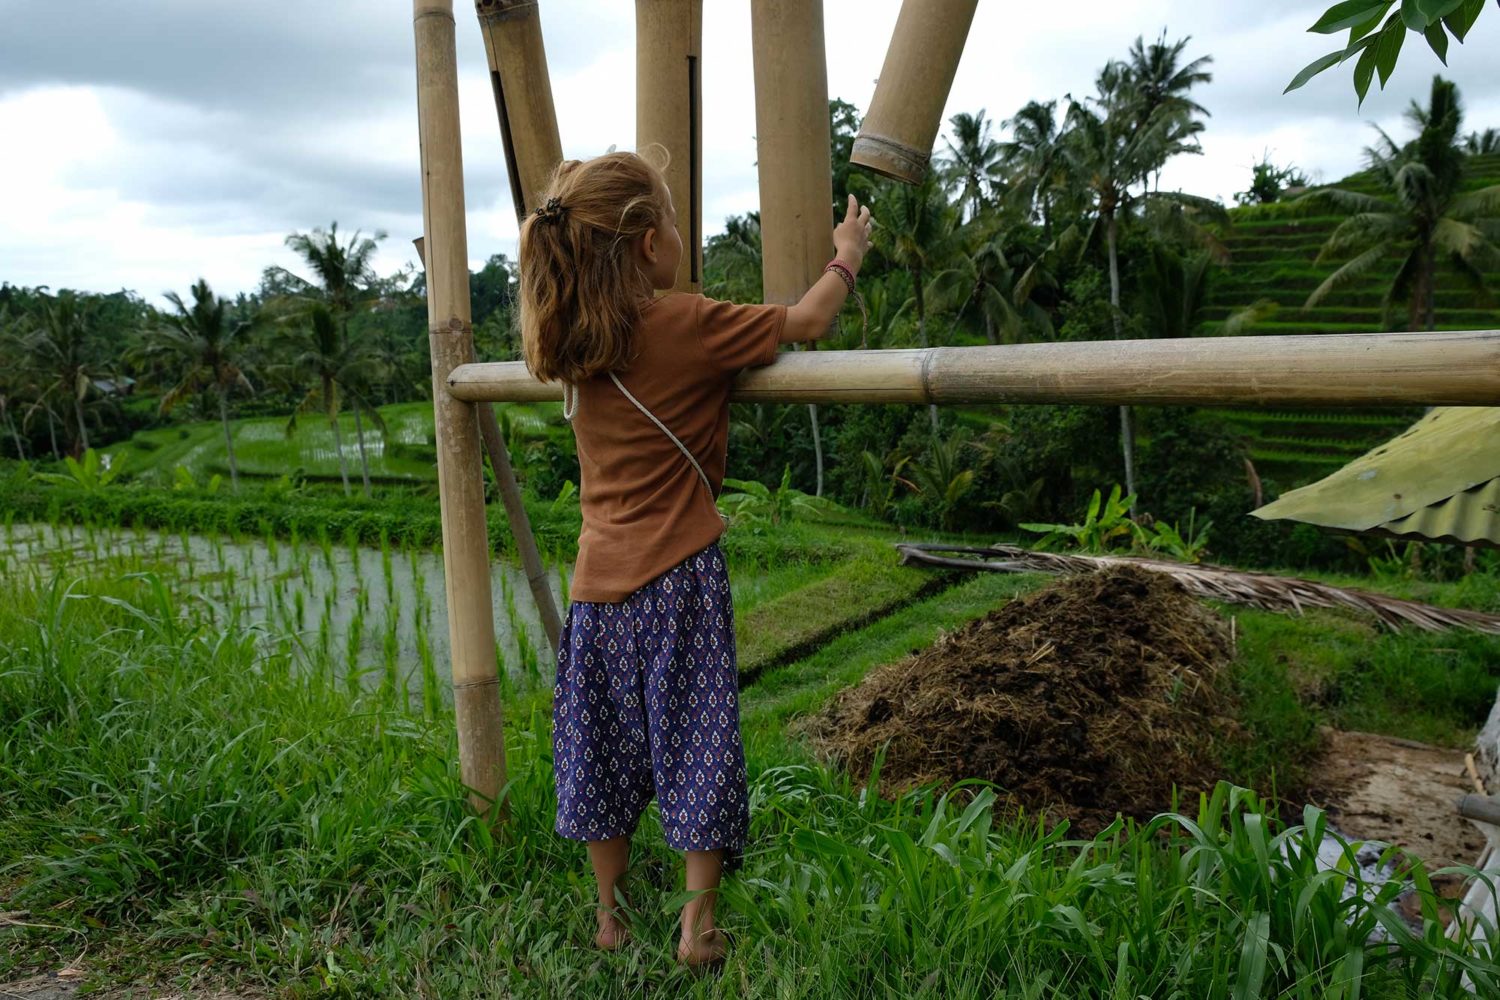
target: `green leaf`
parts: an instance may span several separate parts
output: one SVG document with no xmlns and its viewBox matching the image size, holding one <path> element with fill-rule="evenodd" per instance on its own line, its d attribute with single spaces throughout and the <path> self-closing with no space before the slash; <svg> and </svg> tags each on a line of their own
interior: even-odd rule
<svg viewBox="0 0 1500 1000">
<path fill-rule="evenodd" d="M 1444 22 L 1456 40 L 1462 43 L 1482 10 L 1484 5 L 1484 0 L 1464 0 L 1461 4 L 1451 13 L 1444 18 Z"/>
<path fill-rule="evenodd" d="M 1314 76 L 1343 59 L 1344 50 L 1337 50 L 1318 58 L 1298 72 L 1284 90 L 1284 94 L 1300 88 L 1304 85 Z"/>
<path fill-rule="evenodd" d="M 1429 23 L 1429 17 L 1422 9 L 1420 0 L 1402 0 L 1400 11 L 1402 20 L 1411 31 L 1425 31 Z"/>
<path fill-rule="evenodd" d="M 1353 74 L 1354 84 L 1360 106 L 1364 100 L 1373 76 L 1375 67 L 1376 47 L 1372 45 L 1366 48 L 1357 63 Z"/>
<path fill-rule="evenodd" d="M 1429 45 L 1446 67 L 1446 57 L 1448 46 L 1447 34 L 1441 22 L 1436 21 L 1428 27 L 1424 33 Z"/>
<path fill-rule="evenodd" d="M 1231 995 L 1236 1000 L 1254 1000 L 1262 995 L 1262 986 L 1267 969 L 1267 953 L 1270 929 L 1270 914 L 1265 912 L 1259 912 L 1252 915 L 1246 925 L 1246 931 L 1241 953 L 1239 970 L 1235 986 Z"/>
<path fill-rule="evenodd" d="M 1394 0 L 1345 0 L 1330 7 L 1318 21 L 1307 30 L 1314 33 L 1331 34 L 1356 25 L 1368 19 L 1378 10 L 1382 13 Z"/>
<path fill-rule="evenodd" d="M 1379 73 L 1382 90 L 1393 71 L 1407 32 L 1398 14 L 1393 14 L 1388 20 L 1373 48 L 1376 53 L 1376 67 Z"/>
<path fill-rule="evenodd" d="M 1427 30 L 1428 15 L 1422 8 L 1421 0 L 1401 0 L 1401 21 L 1406 21 L 1406 25 L 1414 31 L 1423 31 Z"/>
<path fill-rule="evenodd" d="M 1462 4 L 1464 0 L 1417 0 L 1417 5 L 1430 22 L 1436 22 L 1451 13 Z"/>
<path fill-rule="evenodd" d="M 1350 28 L 1349 44 L 1351 47 L 1357 42 L 1376 30 L 1381 25 L 1386 9 L 1382 8 L 1374 12 L 1372 17 Z M 1348 53 L 1346 49 L 1346 58 Z"/>
</svg>

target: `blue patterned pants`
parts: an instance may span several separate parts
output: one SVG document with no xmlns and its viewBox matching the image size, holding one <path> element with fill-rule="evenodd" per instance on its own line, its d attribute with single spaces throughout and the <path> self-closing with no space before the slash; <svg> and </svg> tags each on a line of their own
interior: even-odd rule
<svg viewBox="0 0 1500 1000">
<path fill-rule="evenodd" d="M 567 612 L 560 644 L 553 714 L 554 766 L 558 798 L 557 833 L 574 840 L 595 841 L 631 834 L 654 793 L 668 846 L 683 850 L 725 849 L 725 870 L 739 867 L 748 828 L 748 793 L 739 723 L 734 621 L 726 563 L 716 542 L 641 587 L 621 603 L 573 602 Z"/>
</svg>

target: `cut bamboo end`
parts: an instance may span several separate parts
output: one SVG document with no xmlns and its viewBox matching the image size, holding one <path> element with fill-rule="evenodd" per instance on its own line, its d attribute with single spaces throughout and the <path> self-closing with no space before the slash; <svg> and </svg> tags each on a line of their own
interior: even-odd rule
<svg viewBox="0 0 1500 1000">
<path fill-rule="evenodd" d="M 925 177 L 930 161 L 930 146 L 925 150 L 920 150 L 887 137 L 862 132 L 855 139 L 852 147 L 851 162 L 867 168 L 885 176 L 910 184 L 918 184 Z"/>
<path fill-rule="evenodd" d="M 774 365 L 745 371 L 736 381 L 730 398 L 735 402 L 786 403 L 1025 404 L 1311 406 L 1500 405 L 1500 331 L 1201 338 L 933 348 L 925 350 L 834 351 L 783 353 Z M 561 384 L 536 382 L 521 362 L 460 365 L 447 378 L 449 392 L 459 400 L 533 402 L 561 399 Z"/>
<path fill-rule="evenodd" d="M 904 0 L 869 108 L 852 149 L 851 162 L 908 183 L 919 183 L 927 173 L 931 151 L 979 0 Z"/>
</svg>

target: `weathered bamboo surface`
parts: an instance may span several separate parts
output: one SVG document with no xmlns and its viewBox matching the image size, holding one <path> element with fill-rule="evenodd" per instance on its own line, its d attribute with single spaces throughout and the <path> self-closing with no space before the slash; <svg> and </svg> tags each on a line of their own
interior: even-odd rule
<svg viewBox="0 0 1500 1000">
<path fill-rule="evenodd" d="M 563 157 L 538 8 L 536 0 L 475 0 L 475 7 L 484 40 L 502 139 L 508 154 L 507 165 L 514 203 L 520 215 L 538 206 L 551 174 Z"/>
<path fill-rule="evenodd" d="M 674 290 L 697 292 L 701 287 L 702 255 L 702 107 L 701 68 L 703 0 L 636 0 L 636 44 L 637 150 L 655 142 L 666 148 L 671 160 L 665 172 L 676 211 L 684 254 Z"/>
<path fill-rule="evenodd" d="M 820 403 L 1040 403 L 1255 406 L 1500 405 L 1500 331 L 1193 338 L 931 348 L 926 350 L 825 351 L 782 355 L 775 364 L 743 372 L 731 396 L 735 402 Z M 540 401 L 561 399 L 561 385 L 535 381 L 521 362 L 462 364 L 446 379 L 452 397 L 467 401 Z"/>
<path fill-rule="evenodd" d="M 908 183 L 917 183 L 925 176 L 942 115 L 979 0 L 904 0 L 869 108 L 852 148 L 851 162 Z"/>
<path fill-rule="evenodd" d="M 491 592 L 477 408 L 440 391 L 450 371 L 474 359 L 465 218 L 454 23 L 452 0 L 414 0 L 418 111 L 424 223 L 423 254 L 427 268 L 429 344 L 432 362 L 441 524 L 461 780 L 470 788 L 470 806 L 482 814 L 492 807 L 506 782 L 506 775 Z"/>
</svg>

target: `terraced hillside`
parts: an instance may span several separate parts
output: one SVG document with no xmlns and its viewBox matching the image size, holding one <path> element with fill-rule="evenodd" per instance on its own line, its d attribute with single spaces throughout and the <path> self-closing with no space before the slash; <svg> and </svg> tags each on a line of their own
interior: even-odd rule
<svg viewBox="0 0 1500 1000">
<path fill-rule="evenodd" d="M 1228 315 L 1259 302 L 1275 303 L 1275 311 L 1243 331 L 1258 334 L 1301 334 L 1366 332 L 1406 328 L 1405 308 L 1398 308 L 1390 326 L 1385 325 L 1381 299 L 1396 267 L 1394 254 L 1390 267 L 1330 296 L 1313 309 L 1303 308 L 1307 297 L 1337 267 L 1336 263 L 1314 264 L 1321 246 L 1344 217 L 1337 215 L 1306 215 L 1283 203 L 1230 210 L 1233 224 L 1225 233 L 1232 260 L 1214 274 L 1205 310 L 1205 332 L 1214 333 Z M 1252 459 L 1288 486 L 1318 478 L 1405 428 L 1421 411 L 1395 410 L 1271 412 L 1224 409 L 1212 412 L 1250 437 Z M 1494 328 L 1500 325 L 1500 308 L 1440 269 L 1436 297 L 1436 321 L 1439 330 Z M 1500 154 L 1470 157 L 1464 187 L 1471 190 L 1500 183 Z M 1382 197 L 1383 193 L 1372 174 L 1364 171 L 1332 185 Z M 1500 273 L 1491 280 L 1500 289 Z"/>
</svg>

